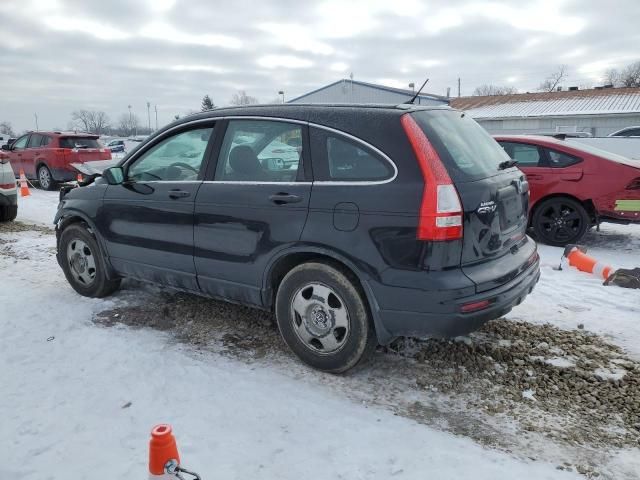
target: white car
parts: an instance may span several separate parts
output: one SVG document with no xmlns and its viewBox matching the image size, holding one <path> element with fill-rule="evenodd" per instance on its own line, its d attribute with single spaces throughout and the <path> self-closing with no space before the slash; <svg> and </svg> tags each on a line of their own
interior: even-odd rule
<svg viewBox="0 0 640 480">
<path fill-rule="evenodd" d="M 17 192 L 15 176 L 7 155 L 0 151 L 0 222 L 13 221 L 17 215 Z"/>
<path fill-rule="evenodd" d="M 640 138 L 640 126 L 630 126 L 609 134 L 608 137 L 636 137 Z"/>
</svg>

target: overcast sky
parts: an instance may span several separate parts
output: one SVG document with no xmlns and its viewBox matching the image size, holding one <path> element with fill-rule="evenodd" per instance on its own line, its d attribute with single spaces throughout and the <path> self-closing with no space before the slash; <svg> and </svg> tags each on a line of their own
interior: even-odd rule
<svg viewBox="0 0 640 480">
<path fill-rule="evenodd" d="M 282 89 L 288 99 L 352 74 L 355 79 L 405 88 L 411 81 L 419 85 L 426 76 L 431 79 L 426 91 L 444 95 L 448 86 L 456 93 L 458 76 L 462 78 L 462 95 L 471 94 L 476 86 L 486 83 L 515 86 L 522 91 L 532 90 L 560 64 L 568 64 L 570 77 L 564 86 L 600 83 L 603 71 L 640 59 L 640 0 L 597 0 L 505 1 L 331 0 L 318 2 L 294 0 L 0 0 L 0 121 L 9 120 L 17 131 L 35 128 L 34 113 L 38 113 L 40 129 L 66 128 L 72 110 L 83 108 L 105 110 L 114 122 L 131 105 L 146 126 L 146 101 L 158 106 L 160 125 L 168 122 L 175 115 L 199 109 L 202 96 L 208 93 L 217 105 L 226 105 L 235 91 L 242 89 L 266 103 L 275 100 Z"/>
</svg>

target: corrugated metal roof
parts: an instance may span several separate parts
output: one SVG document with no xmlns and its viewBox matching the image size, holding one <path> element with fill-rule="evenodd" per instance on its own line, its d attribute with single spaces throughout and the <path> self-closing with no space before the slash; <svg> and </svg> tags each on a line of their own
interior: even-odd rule
<svg viewBox="0 0 640 480">
<path fill-rule="evenodd" d="M 472 117 L 477 119 L 552 116 L 599 115 L 605 114 L 640 113 L 640 88 L 621 88 L 617 89 L 597 89 L 541 93 L 459 98 L 451 100 L 451 106 L 468 112 Z"/>
</svg>

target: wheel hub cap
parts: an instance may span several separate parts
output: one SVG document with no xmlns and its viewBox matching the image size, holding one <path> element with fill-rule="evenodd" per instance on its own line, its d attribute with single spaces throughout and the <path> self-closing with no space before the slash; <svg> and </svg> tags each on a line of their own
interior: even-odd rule
<svg viewBox="0 0 640 480">
<path fill-rule="evenodd" d="M 313 282 L 306 285 L 299 289 L 293 296 L 291 306 L 291 318 L 294 330 L 299 339 L 310 349 L 316 353 L 327 354 L 340 350 L 344 345 L 349 334 L 350 326 L 347 308 L 343 301 L 334 290 L 325 285 Z"/>
<path fill-rule="evenodd" d="M 96 273 L 96 262 L 93 253 L 87 244 L 82 240 L 76 239 L 69 242 L 67 249 L 67 259 L 71 275 L 75 281 L 84 286 L 92 284 L 95 279 Z"/>
</svg>

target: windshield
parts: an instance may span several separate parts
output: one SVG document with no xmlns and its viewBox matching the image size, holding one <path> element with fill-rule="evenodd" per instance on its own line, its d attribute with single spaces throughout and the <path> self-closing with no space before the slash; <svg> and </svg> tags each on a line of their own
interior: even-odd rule
<svg viewBox="0 0 640 480">
<path fill-rule="evenodd" d="M 476 122 L 463 112 L 451 110 L 431 110 L 417 112 L 412 115 L 423 130 L 445 164 L 450 175 L 454 181 L 473 181 L 488 177 L 499 173 L 499 163 L 510 160 L 506 153 L 490 135 Z"/>
<path fill-rule="evenodd" d="M 82 137 L 60 137 L 60 148 L 67 148 L 71 149 L 76 148 L 99 148 L 100 146 L 97 140 L 92 138 Z"/>
</svg>

